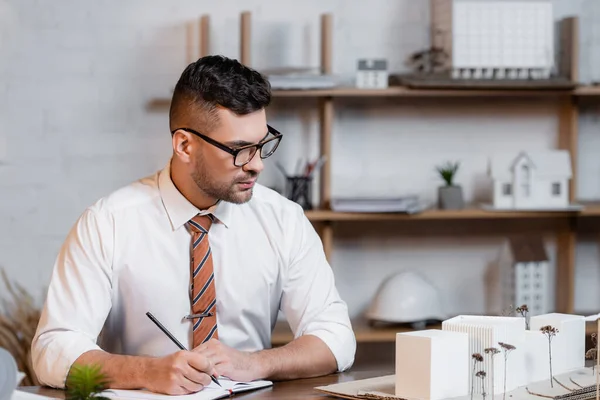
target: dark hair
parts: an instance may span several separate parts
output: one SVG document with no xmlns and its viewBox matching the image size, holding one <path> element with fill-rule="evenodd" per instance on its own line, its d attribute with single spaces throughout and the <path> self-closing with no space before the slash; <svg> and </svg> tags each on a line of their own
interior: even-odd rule
<svg viewBox="0 0 600 400">
<path fill-rule="evenodd" d="M 175 87 L 170 112 L 171 123 L 189 112 L 200 111 L 207 114 L 201 117 L 207 125 L 211 125 L 217 122 L 216 115 L 217 105 L 226 108 L 239 115 L 243 115 L 263 109 L 269 104 L 271 99 L 270 84 L 268 80 L 258 72 L 242 64 L 236 60 L 219 55 L 209 55 L 201 58 L 187 66 L 183 72 Z"/>
</svg>

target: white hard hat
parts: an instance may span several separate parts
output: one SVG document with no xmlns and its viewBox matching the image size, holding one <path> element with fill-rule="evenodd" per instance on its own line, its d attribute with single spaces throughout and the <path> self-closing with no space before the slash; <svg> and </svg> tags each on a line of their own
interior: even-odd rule
<svg viewBox="0 0 600 400">
<path fill-rule="evenodd" d="M 385 279 L 380 286 L 367 312 L 367 318 L 373 322 L 377 321 L 391 323 L 401 323 L 424 324 L 432 320 L 444 320 L 439 293 L 436 288 L 421 275 L 412 271 L 402 271 Z"/>
</svg>

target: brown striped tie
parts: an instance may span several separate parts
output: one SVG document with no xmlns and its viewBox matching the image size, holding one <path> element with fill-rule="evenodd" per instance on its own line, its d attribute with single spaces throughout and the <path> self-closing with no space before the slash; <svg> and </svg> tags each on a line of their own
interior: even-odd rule
<svg viewBox="0 0 600 400">
<path fill-rule="evenodd" d="M 192 287 L 191 294 L 191 306 L 193 314 L 209 314 L 193 320 L 193 347 L 194 348 L 212 338 L 218 339 L 217 321 L 216 314 L 216 294 L 215 287 L 212 255 L 208 237 L 208 233 L 213 221 L 212 215 L 197 215 L 189 221 L 189 226 L 192 232 L 191 253 L 191 283 Z"/>
</svg>

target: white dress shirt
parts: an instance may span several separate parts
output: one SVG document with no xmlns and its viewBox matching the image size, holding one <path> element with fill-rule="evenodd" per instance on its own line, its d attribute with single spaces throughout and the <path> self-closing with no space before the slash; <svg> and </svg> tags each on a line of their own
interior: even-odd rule
<svg viewBox="0 0 600 400">
<path fill-rule="evenodd" d="M 71 364 L 85 352 L 99 348 L 115 354 L 161 356 L 180 350 L 145 314 L 149 311 L 187 348 L 191 348 L 192 322 L 182 317 L 190 313 L 190 233 L 184 224 L 199 212 L 173 185 L 168 165 L 164 170 L 116 191 L 85 210 L 69 233 L 56 261 L 39 325 L 32 344 L 33 367 L 39 380 L 46 385 L 63 388 Z M 295 336 L 310 334 L 322 339 L 336 358 L 339 372 L 347 369 L 353 364 L 356 346 L 346 304 L 339 296 L 332 271 L 325 257 L 321 241 L 299 205 L 260 185 L 255 185 L 253 199 L 242 205 L 220 202 L 212 211 L 218 221 L 212 225 L 208 236 L 213 255 L 217 303 L 218 339 L 228 346 L 244 351 L 255 351 L 271 347 L 271 334 L 280 309 L 285 315 Z"/>
</svg>

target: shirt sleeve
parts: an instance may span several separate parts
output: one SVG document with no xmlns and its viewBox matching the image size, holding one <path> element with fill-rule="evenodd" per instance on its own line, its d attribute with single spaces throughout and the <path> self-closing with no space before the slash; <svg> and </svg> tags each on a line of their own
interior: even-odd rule
<svg viewBox="0 0 600 400">
<path fill-rule="evenodd" d="M 101 349 L 96 343 L 111 307 L 111 281 L 113 241 L 113 225 L 109 216 L 103 212 L 87 209 L 79 218 L 69 233 L 56 260 L 39 324 L 31 346 L 33 368 L 40 382 L 51 387 L 64 388 L 67 375 L 71 366 L 76 359 L 87 351 Z"/>
<path fill-rule="evenodd" d="M 353 365 L 356 349 L 356 340 L 351 324 L 346 303 L 342 300 L 336 288 L 333 272 L 325 257 L 322 242 L 301 208 L 297 205 L 294 223 L 289 225 L 295 227 L 288 237 L 292 238 L 290 245 L 291 250 L 290 260 L 284 280 L 281 307 L 296 338 L 309 334 L 319 337 L 330 349 L 335 357 L 340 372 L 346 370 Z"/>
</svg>

